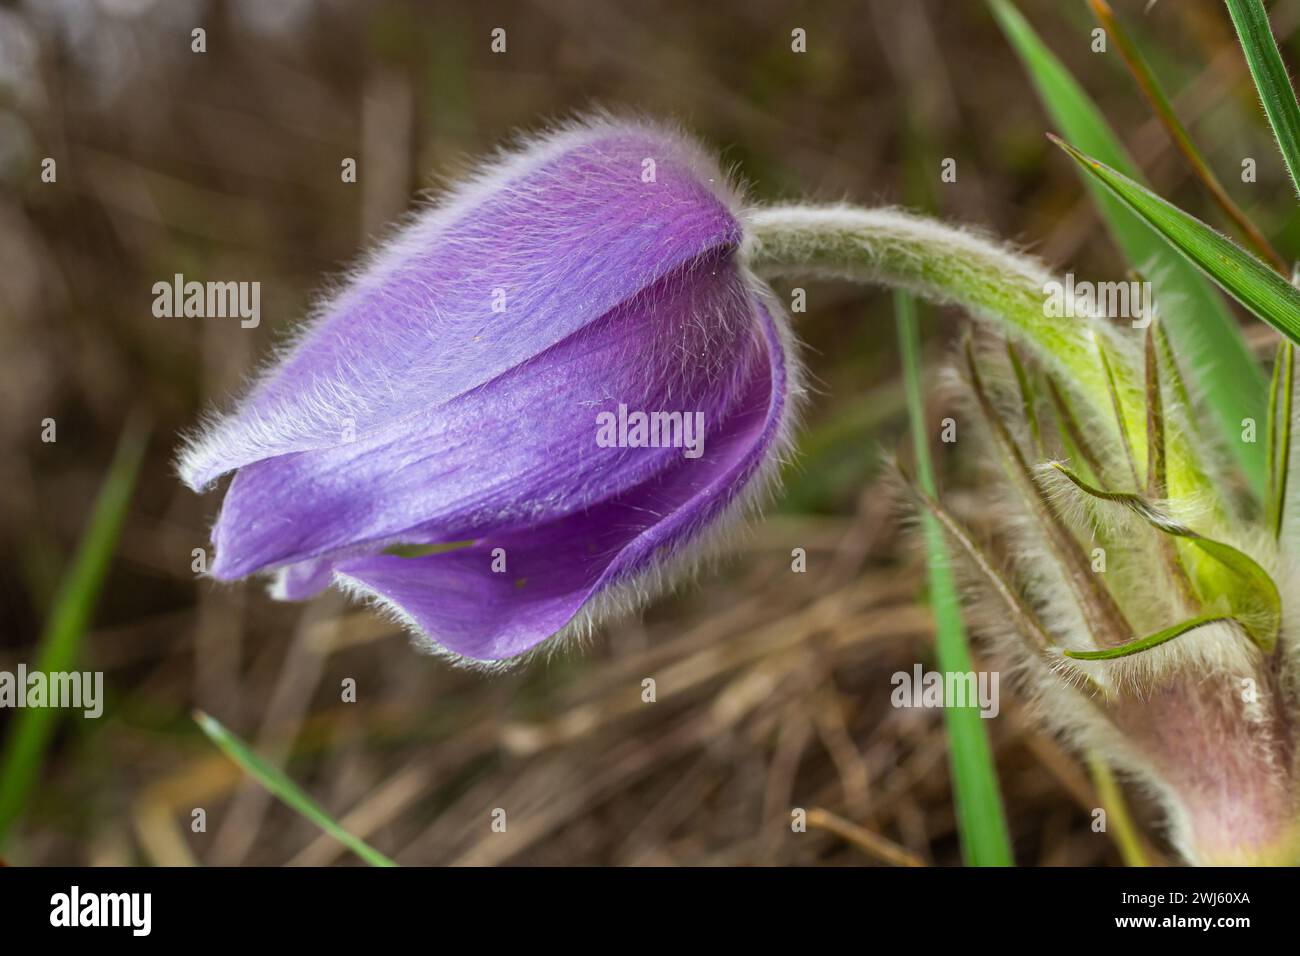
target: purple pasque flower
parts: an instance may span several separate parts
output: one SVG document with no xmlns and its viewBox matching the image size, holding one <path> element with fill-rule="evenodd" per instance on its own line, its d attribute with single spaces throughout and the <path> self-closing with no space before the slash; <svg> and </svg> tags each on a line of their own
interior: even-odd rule
<svg viewBox="0 0 1300 956">
<path fill-rule="evenodd" d="M 180 476 L 197 490 L 234 471 L 215 529 L 213 576 L 224 581 L 271 571 L 279 598 L 303 599 L 332 584 L 387 608 L 434 649 L 477 661 L 506 661 L 648 595 L 684 566 L 725 518 L 755 496 L 777 460 L 789 428 L 796 377 L 783 312 L 743 264 L 739 198 L 712 158 L 688 138 L 655 125 L 599 118 L 526 142 L 405 223 L 335 292 L 231 414 L 211 420 L 181 451 Z"/>
</svg>

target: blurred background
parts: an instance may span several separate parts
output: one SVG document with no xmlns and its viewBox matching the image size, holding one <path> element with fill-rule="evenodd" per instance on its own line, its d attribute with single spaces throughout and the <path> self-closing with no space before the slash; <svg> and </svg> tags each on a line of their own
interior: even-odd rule
<svg viewBox="0 0 1300 956">
<path fill-rule="evenodd" d="M 316 292 L 419 196 L 513 133 L 599 105 L 677 119 L 722 153 L 759 199 L 802 198 L 911 205 L 992 231 L 1081 276 L 1122 279 L 1124 270 L 1068 160 L 1043 137 L 1049 124 L 1014 53 L 979 0 L 860 0 L 853 2 L 335 2 L 331 0 L 41 0 L 0 4 L 0 670 L 38 659 L 38 639 L 127 419 L 136 411 L 153 425 L 143 468 L 98 605 L 78 650 L 78 668 L 104 671 L 107 702 L 100 720 L 61 715 L 0 855 L 12 864 L 356 864 L 356 858 L 246 778 L 194 725 L 195 707 L 215 715 L 367 841 L 404 864 L 959 864 L 941 711 L 890 708 L 890 674 L 934 661 L 923 562 L 880 471 L 882 450 L 910 454 L 889 295 L 807 282 L 809 311 L 797 318 L 816 392 L 780 501 L 720 568 L 631 620 L 608 626 L 590 647 L 489 678 L 416 654 L 400 630 L 332 595 L 302 605 L 272 603 L 259 582 L 220 586 L 191 570 L 221 498 L 190 494 L 171 472 L 179 432 L 237 392 L 244 377 L 307 310 Z M 1172 94 L 1180 115 L 1240 203 L 1283 248 L 1300 247 L 1300 223 L 1278 219 L 1289 191 L 1222 4 L 1208 0 L 1114 3 Z M 1001 717 L 989 723 L 1018 863 L 1116 865 L 1114 842 L 1089 826 L 1099 799 L 1081 762 L 1032 726 L 1004 683 Z M 1020 0 L 1020 9 L 1096 98 L 1159 193 L 1210 219 L 1205 201 L 1116 57 L 1090 51 L 1093 21 L 1083 0 Z M 174 275 L 261 282 L 262 322 L 154 318 L 152 284 Z M 963 323 L 959 315 L 924 311 L 927 375 L 938 374 Z M 967 513 L 976 462 L 934 449 L 945 498 Z M 1300 1 L 1270 5 L 1285 57 L 1300 63 Z M 1245 155 L 1262 158 L 1253 190 L 1231 189 Z M 807 833 L 791 833 L 791 807 L 818 810 Z M 807 549 L 808 573 L 789 573 L 794 547 Z M 508 810 L 507 833 L 490 832 L 493 808 Z M 340 162 L 357 159 L 358 182 L 341 182 Z M 643 678 L 656 678 L 657 702 L 641 702 Z M 806 30 L 807 53 L 791 52 L 792 29 Z M 956 159 L 957 182 L 940 182 L 943 159 Z M 506 53 L 491 52 L 491 31 L 506 30 Z M 0 741 L 9 736 L 15 712 L 0 710 Z M 357 703 L 339 699 L 346 678 L 357 681 Z M 57 442 L 41 441 L 44 419 L 57 422 Z M 194 28 L 205 30 L 206 53 L 191 52 Z M 44 158 L 56 160 L 56 182 L 41 181 Z M 1164 853 L 1159 832 L 1147 831 L 1155 859 Z M 1148 819 L 1140 794 L 1130 794 L 1134 816 Z"/>
</svg>

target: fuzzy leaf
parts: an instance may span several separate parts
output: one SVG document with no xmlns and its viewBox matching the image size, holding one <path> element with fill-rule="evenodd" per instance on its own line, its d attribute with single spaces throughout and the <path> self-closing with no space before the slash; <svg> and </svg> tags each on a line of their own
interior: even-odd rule
<svg viewBox="0 0 1300 956">
<path fill-rule="evenodd" d="M 1228 573 L 1224 579 L 1201 572 L 1193 576 L 1201 600 L 1208 604 L 1222 599 L 1253 641 L 1265 652 L 1271 652 L 1276 646 L 1281 623 L 1281 598 L 1276 584 L 1268 573 L 1253 559 L 1235 547 L 1203 536 L 1177 521 L 1141 496 L 1132 493 L 1107 491 L 1091 485 L 1061 463 L 1053 462 L 1051 466 L 1063 474 L 1079 489 L 1090 496 L 1126 507 L 1158 531 L 1184 540 L 1210 558 Z"/>
<path fill-rule="evenodd" d="M 1233 620 L 1232 618 L 1220 615 L 1204 615 L 1176 624 L 1147 636 L 1118 646 L 1095 651 L 1080 651 L 1068 650 L 1063 653 L 1068 658 L 1082 660 L 1106 660 L 1130 656 L 1156 647 L 1200 627 L 1219 622 Z"/>
<path fill-rule="evenodd" d="M 1020 491 L 1026 506 L 1035 519 L 1046 543 L 1059 564 L 1081 614 L 1095 639 L 1104 640 L 1109 636 L 1129 633 L 1130 628 L 1122 610 L 1108 589 L 1091 570 L 1090 565 L 1073 533 L 1053 508 L 1032 473 L 1004 420 L 999 414 L 985 388 L 972 343 L 967 339 L 965 357 L 970 384 L 1001 455 L 1004 469 Z"/>
</svg>

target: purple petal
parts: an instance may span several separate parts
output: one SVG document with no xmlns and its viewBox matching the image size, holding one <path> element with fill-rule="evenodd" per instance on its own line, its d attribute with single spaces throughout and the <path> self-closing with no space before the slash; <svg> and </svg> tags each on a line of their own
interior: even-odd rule
<svg viewBox="0 0 1300 956">
<path fill-rule="evenodd" d="M 735 413 L 738 404 L 753 400 L 742 390 L 749 367 L 768 362 L 750 291 L 728 254 L 702 258 L 689 270 L 667 276 L 585 329 L 490 382 L 447 403 L 383 425 L 349 443 L 262 461 L 242 468 L 231 483 L 214 534 L 217 554 L 212 573 L 223 580 L 338 552 L 379 551 L 389 543 L 431 543 L 471 539 L 554 520 L 633 489 L 683 458 L 682 448 L 599 448 L 595 416 L 622 403 L 634 409 L 700 412 L 704 420 L 706 458 L 718 427 Z"/>
<path fill-rule="evenodd" d="M 762 353 L 750 364 L 731 415 L 712 432 L 703 458 L 683 459 L 650 480 L 592 508 L 530 529 L 490 536 L 467 549 L 414 559 L 383 555 L 343 562 L 336 570 L 336 580 L 353 590 L 376 599 L 440 647 L 478 661 L 498 661 L 522 654 L 569 625 L 588 602 L 617 585 L 634 583 L 668 553 L 675 553 L 740 500 L 781 437 L 787 412 L 787 375 L 782 338 L 765 307 L 757 308 L 765 341 Z M 493 550 L 504 549 L 505 573 L 492 571 Z"/>
<path fill-rule="evenodd" d="M 281 567 L 277 570 L 269 593 L 276 599 L 283 601 L 302 601 L 314 596 L 329 587 L 332 582 L 334 565 L 330 559 L 312 559 Z"/>
<path fill-rule="evenodd" d="M 369 434 L 461 396 L 568 338 L 661 279 L 712 252 L 737 247 L 741 229 L 729 209 L 725 179 L 692 142 L 651 127 L 599 122 L 564 131 L 489 169 L 436 208 L 421 214 L 374 255 L 369 266 L 329 301 L 292 350 L 262 380 L 235 415 L 218 422 L 182 452 L 179 471 L 196 490 L 226 472 L 275 456 L 334 446 L 352 432 Z M 655 182 L 642 181 L 647 159 L 654 161 Z M 493 308 L 504 295 L 504 313 Z"/>
</svg>

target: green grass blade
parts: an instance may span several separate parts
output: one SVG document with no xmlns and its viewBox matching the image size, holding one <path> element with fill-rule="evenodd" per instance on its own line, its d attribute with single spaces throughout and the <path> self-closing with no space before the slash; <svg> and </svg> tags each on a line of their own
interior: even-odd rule
<svg viewBox="0 0 1300 956">
<path fill-rule="evenodd" d="M 1197 272 L 1150 232 L 1126 206 L 1088 177 L 1083 177 L 1100 212 L 1121 251 L 1132 266 L 1151 270 L 1160 299 L 1179 305 L 1166 316 L 1170 336 L 1179 354 L 1194 360 L 1196 377 L 1203 384 L 1208 404 L 1217 420 L 1219 434 L 1236 458 L 1256 495 L 1263 498 L 1267 470 L 1260 445 L 1238 441 L 1241 420 L 1248 417 L 1260 422 L 1266 398 L 1264 376 L 1248 350 L 1229 309 Z M 1112 167 L 1135 177 L 1138 173 L 1097 106 L 1009 0 L 987 0 L 1007 39 L 1021 58 L 1054 124 L 1067 138 Z"/>
<path fill-rule="evenodd" d="M 1154 113 L 1205 189 L 1246 239 L 1252 248 L 1281 272 L 1287 272 L 1287 265 L 1261 232 L 1230 197 L 1203 157 L 1178 117 L 1171 102 L 1138 47 L 1116 16 L 1106 0 L 1088 0 L 1095 17 L 1111 37 L 1140 89 L 1147 99 Z"/>
<path fill-rule="evenodd" d="M 1013 858 L 990 744 L 978 709 L 950 707 L 943 709 L 949 736 L 949 755 L 953 776 L 954 800 L 964 861 L 972 866 L 1009 866 Z M 939 668 L 946 672 L 972 672 L 973 668 L 960 611 L 960 603 L 942 530 L 931 514 L 922 514 L 924 539 L 927 547 L 932 610 L 936 621 L 936 651 Z M 935 497 L 935 482 L 928 451 L 920 373 L 920 349 L 915 300 L 905 292 L 895 292 L 894 301 L 919 486 L 928 496 Z"/>
<path fill-rule="evenodd" d="M 132 418 L 120 436 L 113 460 L 102 485 L 89 522 L 74 559 L 63 580 L 40 637 L 33 669 L 46 673 L 74 670 L 80 645 L 107 574 L 132 496 L 148 439 L 148 427 L 138 418 Z M 24 811 L 40 771 L 58 711 L 47 706 L 18 710 L 0 764 L 0 846 L 8 838 L 10 831 Z"/>
<path fill-rule="evenodd" d="M 1076 162 L 1137 214 L 1170 245 L 1260 318 L 1294 341 L 1300 341 L 1300 291 L 1266 264 L 1227 237 L 1105 164 L 1057 138 L 1052 137 Z"/>
<path fill-rule="evenodd" d="M 1227 0 L 1227 6 L 1263 105 L 1294 186 L 1300 191 L 1300 108 L 1270 26 L 1267 13 L 1261 0 Z"/>
<path fill-rule="evenodd" d="M 344 828 L 282 772 L 263 761 L 247 744 L 230 732 L 216 719 L 201 711 L 195 711 L 193 716 L 201 729 L 223 752 L 272 794 L 293 810 L 339 841 L 372 866 L 388 867 L 397 866 L 393 861 Z"/>
</svg>

